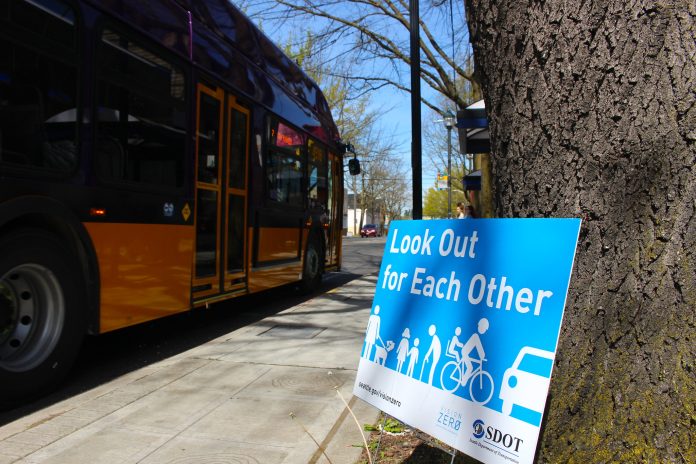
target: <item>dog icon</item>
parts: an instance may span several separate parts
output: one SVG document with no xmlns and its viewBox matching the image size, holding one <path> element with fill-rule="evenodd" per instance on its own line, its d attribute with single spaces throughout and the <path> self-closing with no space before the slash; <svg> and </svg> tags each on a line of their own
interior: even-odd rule
<svg viewBox="0 0 696 464">
<path fill-rule="evenodd" d="M 375 345 L 375 355 L 374 362 L 375 362 L 383 366 L 385 365 L 386 359 L 388 354 L 395 346 L 393 341 L 388 340 L 384 346 Z"/>
</svg>

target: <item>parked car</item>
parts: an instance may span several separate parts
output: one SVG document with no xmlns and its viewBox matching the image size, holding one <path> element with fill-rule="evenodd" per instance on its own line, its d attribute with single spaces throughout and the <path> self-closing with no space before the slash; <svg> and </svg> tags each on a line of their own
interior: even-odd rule
<svg viewBox="0 0 696 464">
<path fill-rule="evenodd" d="M 376 237 L 380 236 L 379 232 L 378 231 L 378 227 L 374 224 L 365 224 L 361 229 L 360 233 L 361 237 Z"/>
<path fill-rule="evenodd" d="M 554 352 L 526 346 L 521 349 L 512 366 L 504 372 L 499 398 L 503 400 L 502 413 L 506 415 L 510 415 L 515 404 L 542 414 L 549 386 Z"/>
</svg>

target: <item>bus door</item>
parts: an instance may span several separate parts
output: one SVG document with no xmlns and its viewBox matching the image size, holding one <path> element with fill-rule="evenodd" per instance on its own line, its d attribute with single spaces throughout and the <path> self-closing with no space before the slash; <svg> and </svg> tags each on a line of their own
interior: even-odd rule
<svg viewBox="0 0 696 464">
<path fill-rule="evenodd" d="M 245 289 L 247 284 L 247 261 L 246 257 L 247 229 L 246 219 L 247 215 L 248 176 L 247 157 L 249 141 L 249 111 L 240 105 L 233 96 L 228 95 L 227 115 L 226 188 L 226 203 L 227 207 L 224 240 L 224 256 L 223 291 L 231 291 Z"/>
<path fill-rule="evenodd" d="M 343 200 L 342 195 L 342 177 L 341 177 L 343 166 L 340 158 L 333 153 L 329 151 L 328 164 L 328 193 L 329 197 L 328 202 L 329 227 L 328 232 L 328 247 L 326 255 L 326 266 L 330 267 L 338 265 L 340 258 L 341 241 L 343 224 L 342 223 L 342 204 Z"/>
<path fill-rule="evenodd" d="M 245 251 L 246 238 L 247 158 L 249 112 L 237 104 L 236 99 L 229 94 L 226 99 L 224 90 L 199 84 L 197 90 L 196 177 L 196 206 L 195 210 L 196 234 L 194 257 L 194 274 L 192 291 L 194 300 L 209 299 L 223 292 L 242 290 L 246 289 L 246 268 Z"/>
</svg>

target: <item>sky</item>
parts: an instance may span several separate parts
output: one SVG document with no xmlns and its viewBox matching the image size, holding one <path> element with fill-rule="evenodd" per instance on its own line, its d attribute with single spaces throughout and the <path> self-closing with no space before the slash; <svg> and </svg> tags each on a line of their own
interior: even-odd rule
<svg viewBox="0 0 696 464">
<path fill-rule="evenodd" d="M 384 113 L 379 124 L 385 134 L 391 134 L 398 143 L 397 153 L 401 158 L 404 167 L 411 171 L 411 94 L 388 85 L 370 93 L 371 108 Z M 322 27 L 322 19 L 305 17 L 299 22 L 287 19 L 271 24 L 267 18 L 260 22 L 260 26 L 268 36 L 278 44 L 284 44 L 291 38 L 303 39 L 304 35 L 302 31 L 306 29 L 316 30 Z M 430 31 L 448 32 L 454 28 L 465 28 L 463 8 L 463 2 L 451 0 L 451 4 L 445 0 L 436 1 L 445 5 L 436 10 L 434 21 L 438 24 L 430 23 Z M 231 0 L 246 11 L 249 16 L 259 24 L 257 11 L 270 12 L 279 11 L 277 4 L 272 0 L 246 0 Z M 426 140 L 423 140 L 422 173 L 423 194 L 434 185 L 438 168 L 445 172 L 446 166 L 434 166 L 428 155 Z M 406 44 L 406 53 L 408 53 L 408 31 L 403 28 L 397 28 L 386 22 L 379 22 L 375 25 L 391 39 L 400 41 Z M 405 63 L 394 69 L 390 77 L 400 74 L 401 80 L 406 86 L 410 86 L 410 70 Z M 425 125 L 439 118 L 427 106 L 421 105 L 423 135 L 425 139 Z M 369 61 L 354 63 L 356 71 L 366 74 L 374 72 Z M 422 81 L 421 90 L 423 97 L 435 100 L 436 92 Z M 356 8 L 343 6 L 337 1 L 330 12 L 339 16 L 349 17 L 348 12 L 342 12 L 340 8 Z M 328 52 L 341 57 L 345 43 L 335 43 Z M 421 0 L 421 18 L 426 17 L 425 5 L 429 0 Z M 451 39 L 443 39 L 442 44 L 451 43 Z M 447 133 L 444 124 L 440 123 L 443 133 Z M 433 16 L 426 18 L 432 20 Z"/>
</svg>

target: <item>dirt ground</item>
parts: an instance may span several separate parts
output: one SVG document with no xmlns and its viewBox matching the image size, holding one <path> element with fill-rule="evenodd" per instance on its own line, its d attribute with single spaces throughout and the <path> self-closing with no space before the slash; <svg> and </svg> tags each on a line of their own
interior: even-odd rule
<svg viewBox="0 0 696 464">
<path fill-rule="evenodd" d="M 368 441 L 372 456 L 373 464 L 452 464 L 451 448 L 446 445 L 435 440 L 431 437 L 415 431 L 392 419 L 388 419 L 385 426 L 385 432 L 381 433 L 377 430 L 371 431 Z M 480 462 L 457 452 L 453 464 L 476 464 Z M 364 448 L 358 464 L 369 464 L 368 457 Z M 381 427 L 384 423 L 382 417 L 375 428 Z"/>
</svg>

